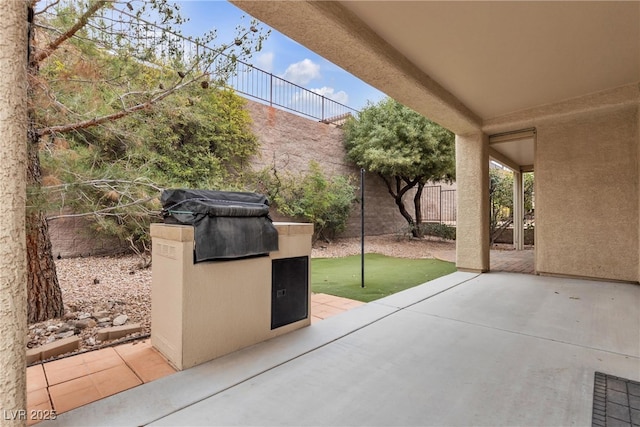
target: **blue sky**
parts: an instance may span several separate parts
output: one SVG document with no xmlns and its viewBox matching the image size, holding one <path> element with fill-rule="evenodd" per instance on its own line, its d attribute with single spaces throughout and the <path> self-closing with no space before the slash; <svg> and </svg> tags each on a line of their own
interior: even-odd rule
<svg viewBox="0 0 640 427">
<path fill-rule="evenodd" d="M 383 93 L 361 81 L 344 70 L 276 31 L 272 30 L 261 51 L 253 56 L 251 63 L 255 66 L 355 109 L 360 109 L 366 105 L 367 101 L 376 102 L 385 97 Z M 246 13 L 226 1 L 193 1 L 176 1 L 181 10 L 181 15 L 190 21 L 181 29 L 184 34 L 190 36 L 199 36 L 216 27 L 220 42 L 227 42 L 233 39 L 236 26 L 242 21 L 247 27 L 251 19 Z M 265 29 L 271 28 L 262 24 Z M 242 16 L 246 17 L 243 21 Z"/>
</svg>

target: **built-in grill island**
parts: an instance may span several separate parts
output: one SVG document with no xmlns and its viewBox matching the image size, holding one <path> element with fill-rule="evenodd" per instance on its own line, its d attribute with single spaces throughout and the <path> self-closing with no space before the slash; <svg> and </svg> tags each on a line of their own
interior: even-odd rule
<svg viewBox="0 0 640 427">
<path fill-rule="evenodd" d="M 208 190 L 165 190 L 162 195 L 164 224 L 151 224 L 152 248 L 152 315 L 151 336 L 152 344 L 178 369 L 182 370 L 310 324 L 310 264 L 312 224 L 300 223 L 272 223 L 268 215 L 269 207 L 265 196 L 253 193 L 212 191 Z"/>
</svg>

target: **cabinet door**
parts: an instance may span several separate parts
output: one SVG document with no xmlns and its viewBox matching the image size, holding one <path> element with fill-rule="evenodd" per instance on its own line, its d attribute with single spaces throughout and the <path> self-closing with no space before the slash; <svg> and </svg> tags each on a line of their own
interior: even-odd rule
<svg viewBox="0 0 640 427">
<path fill-rule="evenodd" d="M 272 283 L 271 330 L 306 318 L 308 317 L 309 274 L 309 259 L 307 256 L 299 257 L 279 259 L 272 260 Z"/>
</svg>

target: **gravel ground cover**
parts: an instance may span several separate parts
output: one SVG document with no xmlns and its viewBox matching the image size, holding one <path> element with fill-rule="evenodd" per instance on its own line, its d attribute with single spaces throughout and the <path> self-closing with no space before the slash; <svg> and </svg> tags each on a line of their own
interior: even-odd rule
<svg viewBox="0 0 640 427">
<path fill-rule="evenodd" d="M 55 262 L 65 305 L 65 317 L 29 325 L 29 333 L 27 339 L 27 348 L 33 348 L 55 340 L 74 335 L 81 337 L 80 352 L 99 348 L 122 341 L 145 337 L 150 334 L 151 320 L 151 269 L 140 269 L 140 258 L 134 255 L 112 257 L 95 257 L 60 259 Z M 443 241 L 434 238 L 410 239 L 393 235 L 367 237 L 365 241 L 365 252 L 404 258 L 436 258 L 453 261 L 455 257 L 455 242 Z M 361 249 L 359 238 L 349 238 L 326 242 L 317 242 L 312 251 L 312 257 L 338 257 L 359 254 Z M 101 328 L 122 324 L 140 323 L 142 331 L 120 339 L 114 342 L 99 342 L 96 337 Z"/>
</svg>

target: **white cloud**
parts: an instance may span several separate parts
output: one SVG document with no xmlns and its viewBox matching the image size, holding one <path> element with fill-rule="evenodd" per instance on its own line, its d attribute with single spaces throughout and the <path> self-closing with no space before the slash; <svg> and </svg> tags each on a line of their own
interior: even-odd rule
<svg viewBox="0 0 640 427">
<path fill-rule="evenodd" d="M 305 85 L 315 79 L 321 78 L 320 71 L 320 65 L 315 63 L 309 59 L 305 59 L 302 61 L 289 65 L 285 72 L 281 77 L 286 80 L 299 85 Z"/>
<path fill-rule="evenodd" d="M 342 91 L 335 92 L 334 88 L 325 86 L 325 87 L 314 89 L 309 90 L 315 93 L 321 95 L 340 103 L 346 105 L 348 104 L 348 95 L 346 92 Z"/>
<path fill-rule="evenodd" d="M 348 101 L 348 97 L 347 93 L 343 91 L 335 92 L 335 89 L 330 87 L 323 87 L 309 90 L 300 90 L 293 94 L 286 104 L 287 106 L 308 116 L 325 119 L 325 118 L 337 116 L 346 113 L 345 109 L 339 105 L 331 102 L 323 102 L 319 95 L 323 96 L 328 99 L 345 105 Z"/>
<path fill-rule="evenodd" d="M 274 52 L 267 52 L 258 56 L 256 59 L 255 66 L 267 72 L 272 72 L 273 70 Z"/>
</svg>

